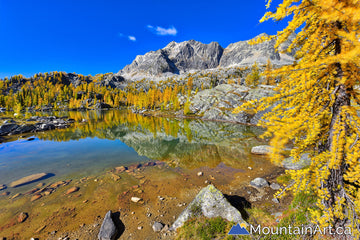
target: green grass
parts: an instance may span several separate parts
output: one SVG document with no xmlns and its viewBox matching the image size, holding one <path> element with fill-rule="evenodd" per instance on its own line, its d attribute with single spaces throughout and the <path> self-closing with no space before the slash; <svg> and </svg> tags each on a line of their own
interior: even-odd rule
<svg viewBox="0 0 360 240">
<path fill-rule="evenodd" d="M 234 223 L 227 221 L 220 217 L 213 218 L 197 217 L 199 218 L 194 218 L 186 222 L 182 227 L 178 229 L 177 240 L 184 240 L 188 239 L 197 240 L 204 240 L 221 239 L 230 240 L 235 239 L 233 236 L 227 235 Z"/>
</svg>

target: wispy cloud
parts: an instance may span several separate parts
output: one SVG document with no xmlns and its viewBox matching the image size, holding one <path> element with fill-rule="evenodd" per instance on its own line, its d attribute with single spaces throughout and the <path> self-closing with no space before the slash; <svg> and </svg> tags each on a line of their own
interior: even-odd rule
<svg viewBox="0 0 360 240">
<path fill-rule="evenodd" d="M 170 28 L 166 28 L 159 26 L 157 26 L 147 25 L 147 28 L 151 31 L 158 35 L 164 36 L 169 35 L 176 36 L 177 32 L 177 30 L 174 26 L 168 27 Z"/>
<path fill-rule="evenodd" d="M 135 42 L 136 41 L 136 37 L 134 36 L 129 35 L 125 35 L 122 33 L 118 33 L 118 36 L 121 38 L 125 37 L 126 38 L 131 41 Z"/>
<path fill-rule="evenodd" d="M 133 36 L 128 36 L 128 39 L 131 41 L 136 41 L 136 38 Z"/>
</svg>

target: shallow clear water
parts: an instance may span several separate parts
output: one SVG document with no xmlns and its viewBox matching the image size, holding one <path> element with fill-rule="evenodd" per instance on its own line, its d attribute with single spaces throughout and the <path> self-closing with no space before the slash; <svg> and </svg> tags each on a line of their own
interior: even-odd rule
<svg viewBox="0 0 360 240">
<path fill-rule="evenodd" d="M 75 119 L 76 123 L 71 128 L 32 134 L 36 139 L 31 141 L 15 136 L 0 145 L 0 184 L 9 184 L 10 182 L 31 174 L 43 172 L 55 174 L 54 179 L 59 179 L 69 176 L 84 176 L 103 172 L 113 167 L 152 160 L 167 161 L 171 166 L 191 169 L 206 166 L 215 167 L 222 163 L 230 167 L 241 169 L 251 165 L 264 163 L 264 158 L 253 156 L 249 154 L 251 147 L 262 142 L 256 137 L 261 134 L 262 130 L 258 128 L 229 123 L 213 122 L 206 122 L 198 120 L 146 117 L 122 110 L 114 110 L 112 111 L 99 111 L 54 113 L 58 115 L 65 115 Z"/>
</svg>

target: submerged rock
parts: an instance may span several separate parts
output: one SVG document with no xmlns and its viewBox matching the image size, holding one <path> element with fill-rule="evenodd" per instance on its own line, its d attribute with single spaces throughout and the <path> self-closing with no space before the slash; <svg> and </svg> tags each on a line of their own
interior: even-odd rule
<svg viewBox="0 0 360 240">
<path fill-rule="evenodd" d="M 41 194 L 37 194 L 33 196 L 32 197 L 30 201 L 32 202 L 41 198 L 43 196 Z"/>
<path fill-rule="evenodd" d="M 152 226 L 153 231 L 156 232 L 160 232 L 164 227 L 164 225 L 162 223 L 155 221 L 153 225 Z"/>
<path fill-rule="evenodd" d="M 15 181 L 11 182 L 9 186 L 14 188 L 19 186 L 27 184 L 41 179 L 49 175 L 46 173 L 38 173 L 20 179 Z"/>
<path fill-rule="evenodd" d="M 219 216 L 229 221 L 238 222 L 244 222 L 244 221 L 239 211 L 229 203 L 222 193 L 212 185 L 208 185 L 208 186 L 202 189 L 195 198 L 181 214 L 173 224 L 169 230 L 175 230 L 180 227 L 189 219 L 196 216 L 203 215 L 208 218 L 219 217 Z"/>
<path fill-rule="evenodd" d="M 66 195 L 79 191 L 80 188 L 75 186 L 76 187 L 71 187 L 71 188 L 67 190 Z"/>
<path fill-rule="evenodd" d="M 255 187 L 260 188 L 269 187 L 269 184 L 265 179 L 261 178 L 256 178 L 250 182 L 250 185 Z"/>
<path fill-rule="evenodd" d="M 28 213 L 24 212 L 21 212 L 18 216 L 17 221 L 19 222 L 17 223 L 21 223 L 24 222 L 28 217 Z"/>
<path fill-rule="evenodd" d="M 111 217 L 112 213 L 111 211 L 108 211 L 105 216 L 98 235 L 98 240 L 111 240 L 115 239 L 117 233 L 117 229 Z"/>
</svg>

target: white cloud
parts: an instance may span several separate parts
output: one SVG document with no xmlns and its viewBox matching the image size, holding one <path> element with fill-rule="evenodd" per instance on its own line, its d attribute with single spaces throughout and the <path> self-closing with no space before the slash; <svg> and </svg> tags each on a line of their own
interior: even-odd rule
<svg viewBox="0 0 360 240">
<path fill-rule="evenodd" d="M 131 41 L 135 42 L 136 41 L 136 37 L 134 36 L 129 35 L 125 35 L 122 33 L 118 33 L 118 36 L 121 38 L 125 37 L 126 38 Z"/>
<path fill-rule="evenodd" d="M 136 41 L 136 38 L 133 36 L 128 36 L 128 39 L 131 41 Z"/>
<path fill-rule="evenodd" d="M 169 35 L 176 36 L 177 32 L 177 30 L 174 26 L 168 27 L 170 28 L 165 28 L 160 26 L 156 26 L 156 27 L 151 25 L 147 25 L 147 28 L 153 32 L 158 35 L 164 36 Z"/>
</svg>

